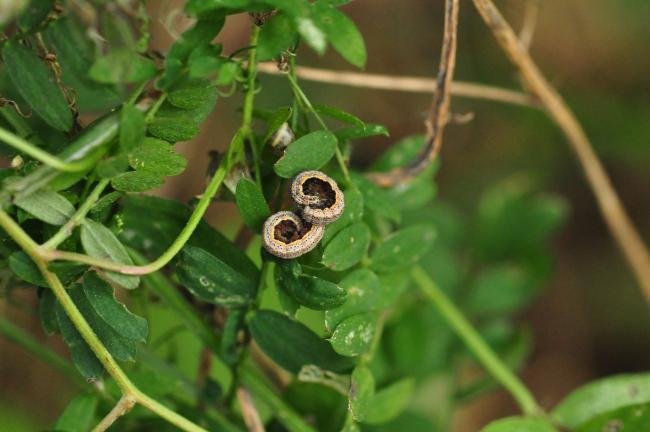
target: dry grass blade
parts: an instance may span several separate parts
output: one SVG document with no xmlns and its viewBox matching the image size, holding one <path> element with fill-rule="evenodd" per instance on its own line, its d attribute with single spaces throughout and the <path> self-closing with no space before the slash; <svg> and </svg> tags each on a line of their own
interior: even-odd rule
<svg viewBox="0 0 650 432">
<path fill-rule="evenodd" d="M 440 64 L 437 79 L 437 89 L 434 93 L 431 107 L 426 124 L 427 128 L 426 147 L 416 160 L 406 167 L 400 167 L 385 173 L 371 173 L 368 177 L 383 187 L 389 187 L 408 180 L 420 173 L 435 159 L 441 149 L 444 128 L 448 121 L 450 101 L 451 97 L 450 93 L 456 58 L 457 35 L 459 0 L 446 0 L 445 7 L 445 22 Z"/>
<path fill-rule="evenodd" d="M 296 66 L 296 75 L 303 80 L 354 87 L 414 93 L 430 93 L 437 90 L 437 83 L 435 79 L 422 77 L 408 76 L 401 76 L 345 71 L 340 71 L 301 66 Z M 450 90 L 452 95 L 460 97 L 493 101 L 529 107 L 538 107 L 536 100 L 526 93 L 494 86 L 469 82 L 453 81 Z M 274 75 L 282 75 L 286 73 L 280 70 L 275 63 L 259 63 L 258 68 L 259 72 Z"/>
<path fill-rule="evenodd" d="M 611 232 L 624 254 L 638 281 L 646 300 L 650 303 L 650 254 L 634 225 L 627 214 L 610 180 L 581 125 L 558 93 L 543 75 L 526 50 L 511 27 L 503 17 L 491 0 L 473 0 L 475 6 L 512 63 L 517 67 L 528 91 L 539 100 L 548 114 L 563 132 L 581 164 L 588 182 L 596 198 L 603 216 Z"/>
</svg>

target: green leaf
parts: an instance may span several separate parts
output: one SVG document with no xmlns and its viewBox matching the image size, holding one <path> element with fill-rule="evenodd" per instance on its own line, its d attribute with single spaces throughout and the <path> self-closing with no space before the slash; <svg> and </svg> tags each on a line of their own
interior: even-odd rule
<svg viewBox="0 0 650 432">
<path fill-rule="evenodd" d="M 98 399 L 95 394 L 85 393 L 76 396 L 70 401 L 55 423 L 53 430 L 64 432 L 86 432 L 91 429 L 95 422 L 95 415 L 98 403 Z"/>
<path fill-rule="evenodd" d="M 346 290 L 334 283 L 314 276 L 303 274 L 300 264 L 293 260 L 282 260 L 277 263 L 277 270 L 275 274 L 277 286 L 286 293 L 298 303 L 311 309 L 318 310 L 326 310 L 334 308 L 343 304 L 347 297 Z"/>
<path fill-rule="evenodd" d="M 601 415 L 589 421 L 576 429 L 576 432 L 631 431 L 646 431 L 650 430 L 650 404 L 631 405 Z"/>
<path fill-rule="evenodd" d="M 17 25 L 21 32 L 26 33 L 36 28 L 46 19 L 48 14 L 53 8 L 54 4 L 54 0 L 32 0 L 19 16 L 17 20 Z"/>
<path fill-rule="evenodd" d="M 371 271 L 367 269 L 360 269 L 351 273 L 341 280 L 340 285 L 348 294 L 347 300 L 342 306 L 325 312 L 325 323 L 328 330 L 332 332 L 342 320 L 353 315 L 367 312 L 374 311 L 379 301 L 380 289 L 380 282 L 378 277 Z"/>
<path fill-rule="evenodd" d="M 15 201 L 16 205 L 38 219 L 53 225 L 63 225 L 73 216 L 75 209 L 73 205 L 63 196 L 49 189 L 42 189 L 25 196 L 19 196 Z"/>
<path fill-rule="evenodd" d="M 136 341 L 122 337 L 98 314 L 90 303 L 81 285 L 77 284 L 66 290 L 74 302 L 76 306 L 97 336 L 115 359 L 122 361 L 134 361 L 137 353 L 137 345 Z"/>
<path fill-rule="evenodd" d="M 257 184 L 245 178 L 238 182 L 235 195 L 236 203 L 242 218 L 248 227 L 255 232 L 260 232 L 266 219 L 270 216 L 271 212 L 262 192 Z"/>
<path fill-rule="evenodd" d="M 365 123 L 361 119 L 356 116 L 352 114 L 335 107 L 324 105 L 317 104 L 313 107 L 319 114 L 328 116 L 332 118 L 336 119 L 342 122 L 350 124 L 354 126 L 360 127 L 364 127 Z"/>
<path fill-rule="evenodd" d="M 148 126 L 148 132 L 153 136 L 169 142 L 174 143 L 181 141 L 188 141 L 195 137 L 199 132 L 198 126 L 193 119 L 182 117 L 177 117 L 173 118 L 169 117 L 156 117 Z"/>
<path fill-rule="evenodd" d="M 354 420 L 359 421 L 365 420 L 367 413 L 370 408 L 375 390 L 375 382 L 372 373 L 369 368 L 362 366 L 357 366 L 354 370 L 351 376 L 351 382 L 348 395 L 350 412 Z"/>
<path fill-rule="evenodd" d="M 146 342 L 148 334 L 148 324 L 146 320 L 130 312 L 124 304 L 118 302 L 114 296 L 113 290 L 111 286 L 94 273 L 89 273 L 84 277 L 83 286 L 83 291 L 88 301 L 97 314 L 102 319 L 116 332 L 123 337 L 138 342 Z"/>
<path fill-rule="evenodd" d="M 181 282 L 190 292 L 201 300 L 231 308 L 245 306 L 254 300 L 257 289 L 256 282 L 239 273 L 222 261 L 204 250 L 196 247 L 186 246 L 182 253 L 177 274 Z"/>
<path fill-rule="evenodd" d="M 285 14 L 279 13 L 274 16 L 262 26 L 259 37 L 259 42 L 257 46 L 257 52 L 258 58 L 262 61 L 274 59 L 284 51 L 292 47 L 295 43 L 297 36 L 296 30 L 293 21 Z"/>
<path fill-rule="evenodd" d="M 68 131 L 72 126 L 73 118 L 66 99 L 56 82 L 52 72 L 46 65 L 33 51 L 14 40 L 10 40 L 3 45 L 2 54 L 5 68 L 14 86 L 29 105 L 49 126 L 61 131 Z"/>
<path fill-rule="evenodd" d="M 520 260 L 528 256 L 538 254 L 541 246 L 561 224 L 567 215 L 567 206 L 563 199 L 553 196 L 536 195 L 532 192 L 530 182 L 524 177 L 512 177 L 496 184 L 485 193 L 480 202 L 477 228 L 472 238 L 480 258 L 492 261 L 510 259 Z"/>
<path fill-rule="evenodd" d="M 346 356 L 357 356 L 368 351 L 372 344 L 376 329 L 376 316 L 372 313 L 361 314 L 353 315 L 341 321 L 337 326 L 331 337 L 330 341 L 335 351 L 340 354 Z"/>
<path fill-rule="evenodd" d="M 246 309 L 234 309 L 229 312 L 223 327 L 223 330 L 220 347 L 220 357 L 228 366 L 234 366 L 239 359 L 243 349 L 243 345 L 240 340 L 240 332 L 246 328 L 245 319 Z"/>
<path fill-rule="evenodd" d="M 405 166 L 416 159 L 418 155 L 422 152 L 426 144 L 426 138 L 422 135 L 413 135 L 401 139 L 396 143 L 390 146 L 372 165 L 372 171 L 388 171 L 392 169 Z"/>
<path fill-rule="evenodd" d="M 162 254 L 173 242 L 186 224 L 193 210 L 179 202 L 152 196 L 144 196 L 128 195 L 122 200 L 123 206 L 122 219 L 124 223 L 124 227 L 121 237 L 125 244 L 151 257 L 156 257 Z M 193 246 L 202 248 L 251 280 L 259 280 L 259 270 L 247 255 L 222 234 L 203 220 L 198 225 L 188 243 Z M 147 218 L 142 218 L 143 214 L 147 214 Z"/>
<path fill-rule="evenodd" d="M 327 225 L 321 244 L 326 245 L 334 238 L 334 236 L 344 228 L 355 222 L 361 221 L 363 214 L 364 201 L 363 196 L 359 190 L 355 188 L 352 188 L 344 191 L 344 197 L 345 205 L 343 213 L 340 218 L 336 221 Z"/>
<path fill-rule="evenodd" d="M 344 141 L 357 139 L 364 138 L 381 135 L 385 136 L 389 136 L 389 131 L 385 126 L 377 124 L 367 124 L 363 126 L 354 126 L 346 128 L 339 129 L 334 132 L 339 141 Z"/>
<path fill-rule="evenodd" d="M 89 256 L 102 259 L 108 259 L 121 264 L 132 265 L 133 263 L 124 246 L 110 230 L 101 224 L 87 218 L 81 226 L 81 242 L 84 249 Z M 106 276 L 113 281 L 127 289 L 133 289 L 138 286 L 140 279 L 136 276 L 130 276 L 107 271 Z"/>
<path fill-rule="evenodd" d="M 192 110 L 201 107 L 210 102 L 211 97 L 214 90 L 212 85 L 209 80 L 200 80 L 192 80 L 180 86 L 175 86 L 173 90 L 168 94 L 167 101 L 176 107 L 186 110 Z"/>
<path fill-rule="evenodd" d="M 507 418 L 497 420 L 491 423 L 481 430 L 481 432 L 558 432 L 551 423 L 543 419 L 531 417 L 509 417 Z"/>
<path fill-rule="evenodd" d="M 529 303 L 533 296 L 535 285 L 530 276 L 523 267 L 510 264 L 484 268 L 470 287 L 466 302 L 467 310 L 473 314 L 482 315 L 503 315 L 517 310 Z"/>
<path fill-rule="evenodd" d="M 263 351 L 280 366 L 296 375 L 304 366 L 314 365 L 326 370 L 339 373 L 347 372 L 353 367 L 350 360 L 336 353 L 328 342 L 322 339 L 303 324 L 293 320 L 279 313 L 268 310 L 260 310 L 254 314 L 249 323 L 249 328 L 254 339 Z"/>
<path fill-rule="evenodd" d="M 47 335 L 52 335 L 60 332 L 57 316 L 57 311 L 58 305 L 57 300 L 51 290 L 47 289 L 39 292 L 39 317 L 44 330 Z"/>
<path fill-rule="evenodd" d="M 21 251 L 16 251 L 10 255 L 8 260 L 9 266 L 12 271 L 16 276 L 25 281 L 34 285 L 45 288 L 49 286 L 43 277 L 37 266 L 25 252 Z M 58 261 L 50 263 L 49 270 L 53 271 L 60 278 L 62 283 L 66 285 L 77 279 L 85 270 L 87 266 L 71 262 Z"/>
<path fill-rule="evenodd" d="M 120 117 L 119 141 L 120 149 L 124 152 L 129 152 L 137 148 L 145 137 L 146 127 L 144 114 L 137 108 L 130 104 L 126 104 L 122 109 Z"/>
<path fill-rule="evenodd" d="M 368 179 L 358 174 L 352 174 L 354 183 L 362 194 L 363 196 L 363 203 L 365 207 L 378 215 L 396 222 L 400 222 L 400 216 L 399 209 L 395 206 L 385 204 L 391 202 L 391 198 L 388 191 L 380 187 Z"/>
<path fill-rule="evenodd" d="M 149 172 L 158 176 L 174 176 L 180 174 L 185 168 L 187 161 L 183 156 L 175 152 L 170 144 L 165 141 L 148 137 L 136 148 L 129 154 L 129 163 L 131 167 L 138 171 L 144 171 Z"/>
<path fill-rule="evenodd" d="M 337 142 L 336 138 L 331 132 L 322 130 L 307 134 L 290 144 L 282 158 L 276 162 L 274 168 L 276 173 L 280 176 L 286 178 L 290 178 L 303 171 L 319 169 L 327 163 L 332 157 L 336 150 Z"/>
<path fill-rule="evenodd" d="M 164 70 L 163 74 L 157 83 L 157 87 L 164 90 L 168 89 L 174 84 L 183 76 L 185 64 L 194 50 L 211 42 L 219 32 L 223 26 L 225 19 L 221 16 L 207 17 L 199 19 L 194 26 L 184 32 L 171 47 L 166 57 Z M 188 4 L 188 10 L 191 9 Z"/>
<path fill-rule="evenodd" d="M 366 412 L 364 422 L 371 424 L 378 424 L 387 422 L 397 417 L 407 406 L 414 390 L 415 384 L 414 379 L 406 378 L 388 386 L 375 393 Z"/>
<path fill-rule="evenodd" d="M 314 18 L 317 26 L 322 29 L 329 41 L 340 55 L 356 67 L 364 68 L 367 58 L 365 44 L 362 36 L 353 21 L 344 14 L 331 5 L 325 2 L 317 2 L 313 4 L 314 10 Z"/>
<path fill-rule="evenodd" d="M 100 84 L 90 79 L 88 72 L 92 63 L 95 52 L 95 46 L 85 34 L 86 28 L 81 26 L 71 15 L 64 17 L 58 17 L 56 21 L 49 23 L 46 29 L 42 34 L 48 46 L 52 48 L 56 54 L 62 72 L 61 77 L 64 84 L 69 88 L 74 89 L 78 106 L 81 111 L 97 111 L 114 107 L 120 102 L 117 90 L 111 85 Z"/>
<path fill-rule="evenodd" d="M 116 177 L 123 173 L 129 169 L 129 164 L 127 155 L 123 153 L 101 160 L 96 166 L 96 173 L 102 178 L 107 179 L 105 178 L 111 179 Z"/>
<path fill-rule="evenodd" d="M 324 54 L 327 44 L 326 37 L 324 33 L 310 17 L 296 17 L 296 25 L 299 33 L 307 44 L 319 54 Z"/>
<path fill-rule="evenodd" d="M 341 230 L 327 245 L 324 251 L 322 259 L 322 263 L 333 270 L 338 271 L 344 271 L 356 265 L 365 255 L 370 244 L 371 236 L 370 230 L 366 224 L 362 222 L 357 222 Z"/>
<path fill-rule="evenodd" d="M 56 314 L 58 326 L 65 342 L 69 348 L 72 360 L 75 366 L 84 378 L 94 381 L 100 379 L 103 373 L 104 369 L 102 365 L 81 336 L 73 324 L 67 316 L 60 305 L 56 303 Z"/>
<path fill-rule="evenodd" d="M 161 186 L 164 181 L 163 177 L 149 171 L 129 171 L 112 178 L 111 185 L 116 190 L 124 192 L 141 192 L 153 189 Z"/>
<path fill-rule="evenodd" d="M 435 238 L 435 229 L 430 225 L 423 224 L 408 227 L 392 234 L 382 243 L 377 247 L 371 257 L 372 261 L 371 267 L 375 270 L 381 272 L 390 272 L 414 265 L 420 258 L 425 253 L 429 250 Z"/>
<path fill-rule="evenodd" d="M 292 114 L 292 110 L 291 107 L 281 107 L 275 111 L 270 114 L 266 119 L 267 125 L 267 130 L 264 138 L 263 143 L 266 143 L 270 140 L 274 133 L 278 131 L 284 123 L 288 121 Z"/>
<path fill-rule="evenodd" d="M 607 412 L 630 405 L 645 403 L 650 403 L 650 374 L 636 374 L 620 375 L 594 381 L 574 391 L 557 406 L 552 412 L 552 417 L 565 427 L 573 429 L 595 417 Z"/>
<path fill-rule="evenodd" d="M 185 6 L 185 11 L 191 14 L 198 15 L 218 9 L 225 8 L 235 9 L 245 7 L 252 1 L 250 0 L 189 0 Z"/>
<path fill-rule="evenodd" d="M 155 77 L 157 69 L 153 61 L 140 55 L 133 50 L 121 48 L 107 54 L 107 55 L 97 58 L 90 68 L 88 73 L 90 78 L 99 83 L 106 84 L 139 83 Z"/>
</svg>

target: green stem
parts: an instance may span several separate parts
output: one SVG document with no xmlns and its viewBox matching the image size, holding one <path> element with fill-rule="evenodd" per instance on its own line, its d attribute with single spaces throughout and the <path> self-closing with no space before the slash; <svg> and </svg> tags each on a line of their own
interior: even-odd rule
<svg viewBox="0 0 650 432">
<path fill-rule="evenodd" d="M 16 326 L 5 318 L 0 315 L 0 334 L 4 335 L 9 340 L 21 346 L 41 360 L 55 368 L 79 386 L 83 388 L 87 388 L 88 384 L 78 373 L 74 367 L 70 363 L 53 351 L 45 347 L 41 342 L 37 340 L 30 334 Z"/>
<path fill-rule="evenodd" d="M 253 24 L 251 32 L 250 45 L 248 63 L 247 87 L 244 99 L 243 116 L 241 129 L 249 142 L 252 154 L 255 173 L 255 180 L 260 189 L 262 188 L 261 178 L 259 149 L 258 149 L 252 127 L 253 114 L 255 91 L 255 84 L 257 73 L 257 51 L 256 46 L 258 42 L 260 30 L 258 26 Z"/>
<path fill-rule="evenodd" d="M 35 146 L 29 142 L 5 129 L 0 127 L 0 140 L 14 148 L 47 165 L 60 171 L 69 172 L 80 172 L 90 167 L 94 161 L 92 160 L 84 159 L 72 162 L 67 162 Z"/>
<path fill-rule="evenodd" d="M 155 260 L 145 265 L 126 265 L 114 261 L 97 258 L 82 254 L 70 252 L 54 250 L 50 251 L 41 249 L 39 252 L 42 257 L 47 260 L 62 260 L 73 261 L 108 270 L 131 275 L 145 275 L 159 270 L 171 261 L 187 242 L 194 232 L 223 181 L 229 169 L 227 156 L 223 160 L 197 204 L 189 219 L 179 235 L 164 253 Z"/>
<path fill-rule="evenodd" d="M 83 204 L 79 207 L 75 213 L 47 242 L 42 245 L 43 248 L 48 249 L 54 249 L 69 237 L 72 233 L 75 227 L 81 223 L 94 204 L 96 203 L 103 191 L 108 185 L 110 181 L 109 179 L 102 179 L 95 187 Z"/>
<path fill-rule="evenodd" d="M 302 90 L 293 74 L 289 73 L 287 76 L 293 90 L 296 95 L 302 100 L 305 105 L 314 116 L 324 130 L 329 130 L 329 129 L 324 121 L 315 109 L 306 95 Z M 338 163 L 346 181 L 351 184 L 349 172 L 342 153 L 337 143 L 335 154 Z"/>
<path fill-rule="evenodd" d="M 528 389 L 498 357 L 482 338 L 477 331 L 459 310 L 420 266 L 412 269 L 412 277 L 422 292 L 429 298 L 448 324 L 457 334 L 484 367 L 512 396 L 517 402 L 524 414 L 529 415 L 538 415 L 543 412 Z"/>
<path fill-rule="evenodd" d="M 151 107 L 147 113 L 145 117 L 145 122 L 147 123 L 151 122 L 162 105 L 166 99 L 168 94 L 164 93 L 158 98 L 158 100 Z"/>
<path fill-rule="evenodd" d="M 68 317 L 72 322 L 77 330 L 109 374 L 114 379 L 124 396 L 132 395 L 135 400 L 172 424 L 188 432 L 207 432 L 202 428 L 198 426 L 142 393 L 130 380 L 95 333 L 76 306 L 59 279 L 57 275 L 48 270 L 46 261 L 41 257 L 38 244 L 4 211 L 0 209 L 0 225 L 19 246 L 32 258 Z"/>
<path fill-rule="evenodd" d="M 219 356 L 219 338 L 206 322 L 197 317 L 192 307 L 187 301 L 161 273 L 157 272 L 143 278 L 144 282 L 151 291 L 160 297 L 167 306 L 174 310 L 190 331 L 197 335 L 203 344 L 212 350 L 215 355 Z M 253 367 L 247 364 L 242 364 L 238 371 L 242 383 L 271 407 L 276 415 L 291 432 L 309 432 L 313 431 L 292 409 L 283 402 L 281 398 L 272 391 L 267 383 L 254 371 Z M 130 251 L 135 262 L 143 258 Z"/>
</svg>

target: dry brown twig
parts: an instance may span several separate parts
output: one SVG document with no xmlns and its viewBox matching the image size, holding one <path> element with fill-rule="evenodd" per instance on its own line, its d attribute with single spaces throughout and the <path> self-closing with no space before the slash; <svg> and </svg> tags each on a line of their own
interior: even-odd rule
<svg viewBox="0 0 650 432">
<path fill-rule="evenodd" d="M 250 432 L 265 432 L 265 428 L 249 391 L 249 390 L 243 387 L 239 387 L 236 392 L 242 413 L 242 416 L 247 427 Z"/>
<path fill-rule="evenodd" d="M 411 76 L 401 76 L 332 70 L 301 66 L 295 68 L 298 77 L 304 80 L 330 84 L 382 90 L 429 94 L 437 89 L 437 83 L 435 79 Z M 535 99 L 525 93 L 498 87 L 469 82 L 453 81 L 450 90 L 454 96 L 477 99 L 488 100 L 529 107 L 538 107 Z M 258 64 L 259 72 L 274 75 L 282 75 L 287 72 L 279 70 L 276 63 L 267 62 Z"/>
<path fill-rule="evenodd" d="M 512 29 L 491 0 L 473 0 L 474 5 L 510 60 L 518 69 L 528 91 L 540 101 L 547 113 L 563 132 L 575 153 L 598 203 L 602 214 L 610 230 L 634 272 L 643 294 L 650 303 L 650 254 L 634 225 L 627 214 L 608 176 L 596 154 L 585 132 L 570 109 L 559 94 L 543 75 L 528 53 Z"/>
<path fill-rule="evenodd" d="M 530 48 L 537 25 L 541 0 L 529 0 L 525 2 L 525 7 L 522 27 L 519 33 L 519 40 L 522 46 L 528 51 Z"/>
<path fill-rule="evenodd" d="M 457 36 L 459 0 L 446 0 L 445 5 L 444 32 L 436 89 L 433 95 L 432 103 L 426 124 L 427 128 L 426 145 L 421 154 L 408 166 L 396 168 L 386 173 L 372 173 L 367 176 L 382 187 L 389 187 L 408 180 L 414 177 L 428 167 L 437 156 L 441 148 L 444 129 L 449 117 L 450 91 L 455 67 Z"/>
</svg>

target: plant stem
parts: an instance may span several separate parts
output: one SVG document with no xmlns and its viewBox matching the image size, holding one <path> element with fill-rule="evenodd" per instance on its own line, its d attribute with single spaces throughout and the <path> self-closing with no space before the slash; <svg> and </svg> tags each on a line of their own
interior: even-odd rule
<svg viewBox="0 0 650 432">
<path fill-rule="evenodd" d="M 197 227 L 229 170 L 228 158 L 226 156 L 223 160 L 197 204 L 189 219 L 179 235 L 164 253 L 155 260 L 145 265 L 126 265 L 111 260 L 107 260 L 77 253 L 56 250 L 50 251 L 41 249 L 38 253 L 46 260 L 62 260 L 73 261 L 120 273 L 132 275 L 145 275 L 156 271 L 160 269 L 170 262 L 183 247 L 192 235 Z"/>
<path fill-rule="evenodd" d="M 72 365 L 62 357 L 55 352 L 46 347 L 39 341 L 34 338 L 31 334 L 16 326 L 5 318 L 0 315 L 0 334 L 4 335 L 9 340 L 21 346 L 35 356 L 59 371 L 82 388 L 87 388 L 88 384 L 78 373 Z"/>
<path fill-rule="evenodd" d="M 290 72 L 287 77 L 295 94 L 301 99 L 307 108 L 311 111 L 318 122 L 324 130 L 329 130 L 326 124 L 315 109 L 306 95 L 300 87 L 295 77 Z M 335 152 L 335 156 L 347 183 L 351 185 L 351 181 L 348 169 L 341 151 L 337 143 Z"/>
<path fill-rule="evenodd" d="M 96 427 L 92 429 L 92 432 L 103 432 L 107 430 L 118 418 L 124 415 L 130 411 L 136 403 L 135 398 L 131 395 L 123 395 L 114 407 L 100 422 Z"/>
<path fill-rule="evenodd" d="M 72 162 L 67 162 L 35 146 L 29 142 L 5 129 L 0 127 L 0 140 L 12 147 L 45 164 L 60 171 L 69 172 L 80 172 L 90 167 L 95 162 L 91 159 L 84 159 Z"/>
<path fill-rule="evenodd" d="M 47 263 L 40 254 L 39 245 L 4 211 L 0 209 L 0 225 L 15 242 L 30 256 L 37 266 L 68 317 L 72 322 L 77 330 L 109 374 L 115 381 L 124 396 L 132 395 L 138 402 L 169 422 L 188 432 L 204 432 L 205 430 L 152 399 L 140 391 L 130 380 L 95 333 L 68 294 L 57 275 L 48 270 Z"/>
<path fill-rule="evenodd" d="M 162 274 L 156 272 L 143 278 L 144 282 L 152 292 L 160 296 L 163 302 L 177 313 L 179 317 L 192 332 L 197 335 L 203 344 L 212 349 L 214 354 L 219 356 L 219 341 L 217 336 L 204 321 L 197 317 L 193 309 L 187 301 L 169 282 Z M 238 370 L 241 383 L 273 409 L 279 420 L 292 432 L 314 432 L 311 428 L 288 406 L 270 389 L 268 385 L 249 364 L 242 364 Z M 136 262 L 143 258 L 130 251 L 132 256 Z"/>
<path fill-rule="evenodd" d="M 95 187 L 84 203 L 80 206 L 72 217 L 60 228 L 58 232 L 42 245 L 43 248 L 48 249 L 54 249 L 69 237 L 72 233 L 75 227 L 81 223 L 89 211 L 99 198 L 104 189 L 106 188 L 110 181 L 109 179 L 102 179 Z"/>
<path fill-rule="evenodd" d="M 259 151 L 252 128 L 252 117 L 254 104 L 255 88 L 255 84 L 257 73 L 257 51 L 256 46 L 258 42 L 260 29 L 257 25 L 253 24 L 251 34 L 248 66 L 247 87 L 244 102 L 243 120 L 241 129 L 243 130 L 251 148 L 255 173 L 255 180 L 260 189 L 262 188 Z"/>
<path fill-rule="evenodd" d="M 478 332 L 431 278 L 426 273 L 421 267 L 417 266 L 412 269 L 412 277 L 420 289 L 434 305 L 448 324 L 452 328 L 478 360 L 493 377 L 506 388 L 517 402 L 524 414 L 529 415 L 540 415 L 543 411 L 527 388 L 498 357 L 481 337 Z"/>
</svg>

